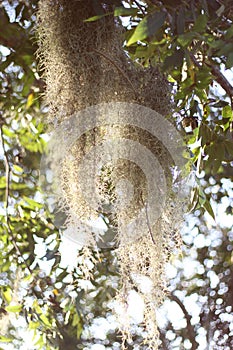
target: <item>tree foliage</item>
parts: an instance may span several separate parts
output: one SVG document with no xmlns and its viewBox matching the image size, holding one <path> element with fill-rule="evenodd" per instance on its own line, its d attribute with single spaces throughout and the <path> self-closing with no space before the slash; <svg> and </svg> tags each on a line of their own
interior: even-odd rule
<svg viewBox="0 0 233 350">
<path fill-rule="evenodd" d="M 220 203 L 226 209 L 225 220 L 232 214 L 232 173 L 233 150 L 232 135 L 233 119 L 232 108 L 233 88 L 230 80 L 232 63 L 233 9 L 230 1 L 123 1 L 106 0 L 106 12 L 93 0 L 97 16 L 87 19 L 88 22 L 98 20 L 103 16 L 113 15 L 125 24 L 125 49 L 132 60 L 143 67 L 158 66 L 172 86 L 173 118 L 190 152 L 188 171 L 196 171 L 196 182 L 190 204 L 193 216 L 187 220 L 187 226 L 184 230 L 183 258 L 175 260 L 176 272 L 169 286 L 170 300 L 181 308 L 187 328 L 175 325 L 168 319 L 161 328 L 162 349 L 188 348 L 197 349 L 204 338 L 216 349 L 231 349 L 233 344 L 232 337 L 232 230 L 219 221 L 217 212 L 215 223 L 204 213 L 204 209 L 213 217 Z M 7 323 L 7 328 L 1 335 L 2 348 L 7 349 L 5 343 L 12 343 L 13 348 L 19 348 L 24 342 L 14 324 L 14 314 L 22 320 L 23 328 L 30 329 L 35 335 L 34 342 L 37 349 L 62 349 L 90 348 L 92 344 L 101 343 L 108 348 L 118 349 L 120 340 L 115 328 L 110 329 L 105 340 L 101 340 L 90 330 L 102 316 L 110 323 L 111 317 L 108 302 L 114 297 L 119 280 L 115 252 L 104 248 L 91 256 L 86 256 L 84 251 L 80 252 L 76 266 L 70 271 L 68 266 L 61 265 L 60 247 L 61 243 L 61 232 L 55 227 L 53 215 L 43 202 L 38 184 L 40 158 L 44 150 L 47 131 L 43 119 L 47 111 L 41 100 L 45 86 L 39 74 L 35 54 L 37 49 L 35 29 L 37 1 L 19 1 L 4 1 L 0 8 L 0 34 L 1 74 L 0 118 L 2 151 L 0 160 L 1 240 L 1 308 L 2 324 Z M 83 273 L 80 269 L 82 259 L 90 259 L 94 265 L 88 288 L 85 288 Z M 135 325 L 135 334 L 132 344 L 128 344 L 128 349 L 133 349 L 142 339 L 143 325 Z M 181 261 L 190 263 L 190 256 L 195 265 L 195 272 L 187 277 Z M 186 300 L 194 296 L 199 311 L 197 315 L 188 309 Z M 44 254 L 38 255 L 38 245 L 43 246 Z"/>
</svg>

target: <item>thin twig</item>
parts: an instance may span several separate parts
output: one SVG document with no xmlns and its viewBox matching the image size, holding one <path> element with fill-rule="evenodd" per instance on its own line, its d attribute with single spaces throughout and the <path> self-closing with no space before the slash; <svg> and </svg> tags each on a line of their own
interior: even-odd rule
<svg viewBox="0 0 233 350">
<path fill-rule="evenodd" d="M 134 0 L 134 2 L 136 5 L 141 11 L 143 15 L 146 15 L 146 13 L 143 8 L 137 0 Z"/>
<path fill-rule="evenodd" d="M 30 267 L 24 258 L 22 253 L 19 248 L 17 244 L 17 241 L 13 232 L 10 226 L 9 213 L 9 208 L 10 188 L 10 176 L 11 170 L 10 163 L 7 152 L 3 135 L 3 123 L 1 119 L 0 124 L 0 139 L 2 146 L 4 158 L 5 168 L 6 185 L 5 192 L 5 211 L 6 225 L 8 233 L 12 240 L 12 244 L 13 244 L 18 255 L 23 261 L 29 272 L 31 274 L 33 273 Z"/>
<path fill-rule="evenodd" d="M 127 81 L 130 85 L 132 89 L 134 92 L 135 96 L 137 96 L 137 93 L 134 86 L 128 77 L 122 69 L 115 63 L 113 59 L 112 59 L 108 56 L 104 54 L 105 53 L 99 51 L 95 49 L 93 49 L 93 51 L 100 55 L 110 62 L 111 64 L 115 66 L 115 67 L 122 75 Z"/>
</svg>

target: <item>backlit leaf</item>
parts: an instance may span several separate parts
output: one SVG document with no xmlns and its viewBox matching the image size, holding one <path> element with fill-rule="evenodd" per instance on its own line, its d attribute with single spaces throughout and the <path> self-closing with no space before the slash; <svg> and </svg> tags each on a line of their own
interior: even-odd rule
<svg viewBox="0 0 233 350">
<path fill-rule="evenodd" d="M 225 106 L 222 110 L 222 117 L 225 118 L 232 119 L 233 115 L 233 113 L 231 107 L 229 105 Z"/>
<path fill-rule="evenodd" d="M 7 343 L 12 342 L 13 339 L 6 337 L 5 337 L 1 335 L 0 336 L 0 342 L 2 342 Z"/>
<path fill-rule="evenodd" d="M 33 103 L 34 99 L 34 94 L 32 93 L 31 92 L 28 96 L 26 105 L 26 109 L 29 109 Z"/>
<path fill-rule="evenodd" d="M 16 312 L 14 313 L 19 312 L 22 310 L 22 305 L 9 305 L 11 306 L 7 306 L 6 309 L 8 312 Z"/>
<path fill-rule="evenodd" d="M 3 297 L 8 304 L 11 302 L 12 298 L 12 292 L 10 288 L 9 287 L 3 292 L 2 293 Z"/>
<path fill-rule="evenodd" d="M 166 13 L 162 11 L 160 12 L 155 12 L 152 14 L 147 15 L 138 25 L 135 30 L 133 34 L 129 40 L 127 44 L 127 46 L 129 46 L 137 42 L 137 41 L 141 41 L 147 38 L 152 36 L 161 28 L 164 23 L 166 17 Z"/>
<path fill-rule="evenodd" d="M 138 13 L 138 9 L 134 8 L 126 8 L 122 6 L 118 7 L 116 7 L 114 11 L 114 16 L 133 16 L 137 14 Z"/>
</svg>

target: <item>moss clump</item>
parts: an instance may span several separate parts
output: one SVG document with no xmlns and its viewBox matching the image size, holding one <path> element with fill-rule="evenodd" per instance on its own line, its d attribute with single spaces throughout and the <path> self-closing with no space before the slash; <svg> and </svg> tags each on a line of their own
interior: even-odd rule
<svg viewBox="0 0 233 350">
<path fill-rule="evenodd" d="M 134 188 L 132 199 L 126 209 L 115 213 L 112 217 L 113 226 L 117 229 L 118 252 L 122 279 L 122 289 L 117 297 L 120 302 L 127 304 L 127 296 L 130 289 L 136 288 L 144 299 L 145 305 L 145 329 L 147 333 L 146 340 L 149 348 L 156 350 L 158 343 L 158 334 L 154 317 L 154 308 L 163 300 L 165 289 L 164 267 L 168 259 L 171 248 L 171 241 L 176 248 L 179 244 L 179 235 L 174 227 L 179 218 L 179 209 L 174 204 L 174 197 L 170 196 L 172 181 L 171 167 L 174 162 L 166 149 L 157 138 L 148 131 L 128 123 L 126 118 L 125 125 L 98 126 L 88 131 L 73 143 L 70 152 L 71 157 L 65 158 L 60 164 L 55 164 L 54 169 L 58 166 L 61 186 L 61 196 L 60 200 L 68 215 L 67 223 L 83 229 L 78 223 L 92 218 L 104 210 L 104 205 L 116 204 L 117 196 L 115 191 L 117 180 L 130 180 Z M 152 109 L 163 115 L 169 112 L 170 89 L 168 83 L 155 67 L 145 69 L 137 66 L 131 62 L 122 48 L 123 30 L 116 18 L 109 14 L 94 22 L 85 22 L 85 20 L 102 12 L 111 13 L 113 9 L 103 1 L 98 2 L 98 8 L 93 5 L 97 3 L 90 0 L 40 0 L 38 15 L 38 32 L 39 48 L 38 55 L 46 84 L 45 100 L 49 108 L 49 121 L 56 125 L 68 120 L 76 113 L 90 106 L 94 106 L 101 103 L 118 102 L 136 103 Z M 146 213 L 146 206 L 148 194 L 147 177 L 141 168 L 129 159 L 120 158 L 114 165 L 105 164 L 101 169 L 96 169 L 96 187 L 100 192 L 101 199 L 97 210 L 86 202 L 79 185 L 84 180 L 77 176 L 80 164 L 93 147 L 97 147 L 112 139 L 126 139 L 139 144 L 148 149 L 161 165 L 164 170 L 168 192 L 166 204 L 160 217 L 151 228 Z M 146 223 L 147 229 L 142 231 L 135 239 L 133 244 L 129 244 L 129 234 L 126 229 L 128 223 L 143 209 L 145 214 L 143 219 Z M 145 293 L 139 289 L 137 276 L 143 276 L 151 280 L 152 285 L 151 292 Z M 121 328 L 124 336 L 130 338 L 130 326 Z M 87 242 L 93 244 L 93 232 L 84 231 L 88 237 Z"/>
</svg>

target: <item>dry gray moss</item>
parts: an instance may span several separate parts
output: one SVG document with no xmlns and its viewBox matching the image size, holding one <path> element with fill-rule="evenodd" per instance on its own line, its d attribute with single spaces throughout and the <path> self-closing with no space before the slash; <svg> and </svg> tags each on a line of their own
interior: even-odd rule
<svg viewBox="0 0 233 350">
<path fill-rule="evenodd" d="M 122 48 L 123 31 L 118 21 L 111 15 L 106 16 L 94 22 L 83 22 L 88 18 L 97 15 L 93 0 L 40 0 L 38 15 L 38 25 L 39 47 L 38 55 L 46 84 L 45 100 L 49 108 L 49 122 L 59 124 L 68 119 L 75 113 L 93 105 L 110 102 L 134 102 L 150 108 L 163 115 L 169 114 L 170 102 L 170 90 L 167 82 L 155 67 L 144 69 L 137 66 L 131 62 Z M 144 321 L 147 335 L 145 341 L 149 349 L 156 349 L 158 345 L 158 335 L 154 310 L 163 300 L 166 287 L 164 275 L 164 266 L 168 260 L 171 249 L 179 245 L 179 234 L 174 227 L 174 221 L 179 222 L 179 209 L 174 207 L 174 198 L 169 197 L 159 220 L 131 244 L 127 244 L 127 232 L 123 232 L 119 224 L 119 220 L 130 221 L 144 206 L 148 195 L 145 176 L 138 166 L 126 160 L 120 159 L 115 166 L 106 166 L 98 176 L 96 186 L 101 189 L 103 202 L 108 204 L 117 200 L 114 192 L 116 179 L 130 179 L 134 187 L 133 200 L 125 211 L 115 215 L 112 221 L 118 231 L 118 251 L 122 280 L 122 288 L 119 292 L 118 299 L 127 308 L 127 297 L 130 289 L 136 288 L 143 299 L 145 304 Z M 126 138 L 139 143 L 149 149 L 159 161 L 165 172 L 168 189 L 172 180 L 170 169 L 172 162 L 168 152 L 164 151 L 156 138 L 147 131 L 141 129 L 131 125 L 123 126 L 114 126 L 114 130 L 109 130 L 105 127 L 100 127 L 88 132 L 77 140 L 70 151 L 74 160 L 66 159 L 59 165 L 62 185 L 62 201 L 69 217 L 68 223 L 73 224 L 76 219 L 88 219 L 94 215 L 98 216 L 101 210 L 97 211 L 89 208 L 79 191 L 73 191 L 79 181 L 77 174 L 80 162 L 93 146 L 96 147 L 112 136 L 122 138 Z M 148 294 L 140 290 L 137 277 L 143 276 L 151 280 L 152 286 L 151 290 Z M 123 340 L 130 339 L 130 323 L 122 325 Z M 98 2 L 103 12 L 111 12 L 111 7 L 103 2 Z M 92 232 L 84 232 L 90 236 L 89 242 L 93 242 Z"/>
</svg>

